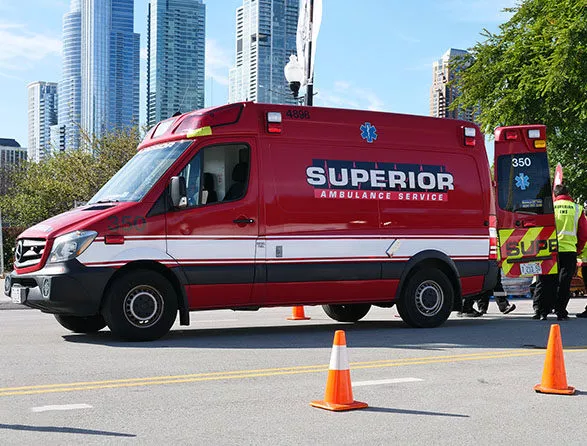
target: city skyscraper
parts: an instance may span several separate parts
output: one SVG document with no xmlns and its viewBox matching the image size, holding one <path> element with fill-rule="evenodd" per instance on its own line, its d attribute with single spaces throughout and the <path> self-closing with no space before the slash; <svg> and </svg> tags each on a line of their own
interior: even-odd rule
<svg viewBox="0 0 587 446">
<path fill-rule="evenodd" d="M 296 53 L 296 37 L 299 9 L 299 0 L 243 0 L 243 5 L 236 10 L 236 53 L 235 64 L 229 71 L 229 102 L 250 101 L 267 103 L 296 104 L 284 75 L 284 68 L 288 61 L 290 55 Z"/>
<path fill-rule="evenodd" d="M 458 108 L 454 110 L 449 110 L 449 107 L 459 95 L 457 87 L 453 85 L 448 85 L 459 75 L 457 70 L 452 65 L 455 61 L 467 55 L 468 51 L 450 48 L 438 61 L 433 62 L 432 85 L 430 92 L 430 115 L 436 117 L 459 119 L 474 121 L 479 113 L 479 108 Z"/>
<path fill-rule="evenodd" d="M 50 136 L 50 128 L 57 123 L 57 83 L 38 81 L 28 85 L 28 157 L 30 161 L 38 162 L 51 153 Z"/>
<path fill-rule="evenodd" d="M 59 83 L 58 92 L 58 124 L 64 128 L 65 136 L 63 142 L 63 147 L 53 147 L 57 150 L 73 150 L 79 147 L 79 133 L 81 117 L 81 0 L 71 0 L 70 11 L 63 16 L 62 68 L 62 77 Z"/>
<path fill-rule="evenodd" d="M 147 124 L 150 126 L 179 112 L 185 112 L 205 107 L 205 5 L 202 0 L 151 0 L 149 3 L 147 39 L 148 48 L 147 69 Z"/>
<path fill-rule="evenodd" d="M 134 0 L 72 0 L 69 12 L 63 16 L 63 73 L 59 88 L 59 126 L 65 126 L 65 149 L 74 149 L 79 147 L 79 129 L 89 135 L 100 136 L 104 130 L 138 124 L 139 120 L 139 87 L 140 35 L 133 32 L 134 8 Z"/>
</svg>

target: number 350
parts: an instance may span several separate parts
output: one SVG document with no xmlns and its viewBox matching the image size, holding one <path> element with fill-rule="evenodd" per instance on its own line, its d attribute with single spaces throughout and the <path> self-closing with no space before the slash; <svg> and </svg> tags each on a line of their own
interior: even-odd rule
<svg viewBox="0 0 587 446">
<path fill-rule="evenodd" d="M 512 158 L 512 166 L 515 167 L 530 167 L 532 163 L 530 158 L 526 157 L 522 157 L 518 158 Z"/>
</svg>

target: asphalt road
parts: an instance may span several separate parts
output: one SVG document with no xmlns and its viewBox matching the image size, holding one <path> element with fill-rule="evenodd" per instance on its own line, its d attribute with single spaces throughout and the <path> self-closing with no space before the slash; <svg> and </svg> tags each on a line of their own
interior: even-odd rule
<svg viewBox="0 0 587 446">
<path fill-rule="evenodd" d="M 530 320 L 532 302 L 519 300 L 517 311 L 503 317 L 492 302 L 489 314 L 479 318 L 458 318 L 455 314 L 439 329 L 409 329 L 397 316 L 395 309 L 373 309 L 360 324 L 333 323 L 319 307 L 305 307 L 309 321 L 288 321 L 290 308 L 265 309 L 255 312 L 211 311 L 191 314 L 191 327 L 175 326 L 169 335 L 156 342 L 130 343 L 114 340 L 107 329 L 91 336 L 68 333 L 50 316 L 35 310 L 0 311 L 0 443 L 10 445 L 117 444 L 229 445 L 484 444 L 584 444 L 587 433 L 585 414 L 587 390 L 587 321 L 574 318 L 560 323 L 568 384 L 579 389 L 574 396 L 535 394 L 532 387 L 541 381 L 550 322 Z M 334 330 L 346 330 L 354 399 L 369 403 L 369 409 L 337 413 L 309 407 L 309 401 L 323 399 Z M 569 308 L 574 313 L 583 310 L 587 299 L 572 299 Z"/>
</svg>

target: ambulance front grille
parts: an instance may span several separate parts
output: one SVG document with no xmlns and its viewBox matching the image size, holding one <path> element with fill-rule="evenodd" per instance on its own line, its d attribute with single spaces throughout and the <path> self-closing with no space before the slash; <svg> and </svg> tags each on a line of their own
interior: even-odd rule
<svg viewBox="0 0 587 446">
<path fill-rule="evenodd" d="M 15 252 L 15 266 L 18 268 L 24 268 L 36 265 L 40 262 L 46 245 L 46 240 L 38 239 L 22 239 L 17 241 Z"/>
</svg>

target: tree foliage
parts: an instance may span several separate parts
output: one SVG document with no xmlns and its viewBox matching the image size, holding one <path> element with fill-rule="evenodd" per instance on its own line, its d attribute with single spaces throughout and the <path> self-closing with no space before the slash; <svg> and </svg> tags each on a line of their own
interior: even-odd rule
<svg viewBox="0 0 587 446">
<path fill-rule="evenodd" d="M 9 171 L 8 190 L 5 196 L 0 196 L 0 207 L 4 221 L 21 230 L 57 214 L 61 213 L 89 200 L 111 176 L 119 170 L 136 152 L 136 148 L 140 140 L 140 132 L 138 127 L 134 127 L 110 132 L 99 138 L 82 137 L 82 146 L 79 150 L 57 153 L 38 163 L 24 161 L 19 168 Z M 11 251 L 11 236 L 4 244 L 5 251 Z"/>
<path fill-rule="evenodd" d="M 524 0 L 516 7 L 506 10 L 513 14 L 510 20 L 500 26 L 498 33 L 493 34 L 486 30 L 481 33 L 483 40 L 470 49 L 470 55 L 456 64 L 467 67 L 455 82 L 462 95 L 454 102 L 454 107 L 471 107 L 479 105 L 481 110 L 478 120 L 485 133 L 491 134 L 496 126 L 540 123 L 547 126 L 547 144 L 552 167 L 559 161 L 563 166 L 565 179 L 575 198 L 587 199 L 587 62 L 587 0 Z"/>
</svg>

